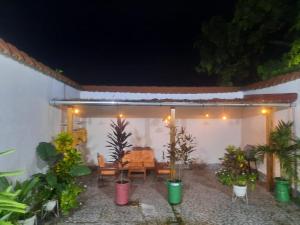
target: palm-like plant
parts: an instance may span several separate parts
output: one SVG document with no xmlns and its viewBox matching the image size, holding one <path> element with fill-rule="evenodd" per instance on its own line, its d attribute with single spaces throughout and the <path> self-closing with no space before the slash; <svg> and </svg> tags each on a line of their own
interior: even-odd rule
<svg viewBox="0 0 300 225">
<path fill-rule="evenodd" d="M 111 154 L 110 156 L 112 157 L 114 162 L 121 166 L 122 169 L 128 162 L 124 162 L 123 159 L 126 153 L 125 153 L 124 149 L 132 146 L 133 145 L 129 144 L 127 140 L 132 134 L 131 132 L 126 132 L 125 130 L 129 122 L 124 119 L 120 117 L 118 117 L 116 122 L 112 121 L 111 120 L 111 125 L 112 131 L 107 136 L 109 140 L 107 141 L 108 145 L 106 147 L 110 148 Z M 123 170 L 121 170 L 120 182 L 123 183 Z"/>
<path fill-rule="evenodd" d="M 13 187 L 6 182 L 1 182 L 2 184 L 6 183 L 7 184 L 2 186 L 4 187 L 1 187 L 0 194 L 0 222 L 3 221 L 8 220 L 10 216 L 11 216 L 13 212 L 21 213 L 25 214 L 27 206 L 25 204 L 17 202 L 16 200 L 21 191 L 22 190 L 14 191 L 13 192 Z M 0 172 L 0 177 L 2 180 L 7 176 L 14 176 L 18 175 L 22 173 L 22 171 L 18 170 L 16 171 L 4 172 Z M 0 152 L 0 156 L 2 156 L 7 155 L 15 151 L 13 149 L 2 152 Z"/>
<path fill-rule="evenodd" d="M 260 145 L 256 147 L 256 157 L 261 160 L 263 160 L 265 154 L 274 154 L 278 158 L 280 162 L 281 178 L 286 178 L 291 182 L 297 179 L 297 170 L 296 172 L 297 161 L 300 157 L 299 151 L 298 151 L 300 144 L 300 140 L 293 139 L 292 129 L 293 123 L 289 122 L 279 121 L 278 125 L 275 128 L 270 135 L 270 145 Z"/>
</svg>

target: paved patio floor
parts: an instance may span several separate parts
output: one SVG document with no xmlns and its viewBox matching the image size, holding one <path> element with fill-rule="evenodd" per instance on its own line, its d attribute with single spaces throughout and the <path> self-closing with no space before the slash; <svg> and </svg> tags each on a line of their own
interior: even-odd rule
<svg viewBox="0 0 300 225">
<path fill-rule="evenodd" d="M 280 225 L 300 224 L 300 208 L 293 204 L 279 204 L 275 202 L 273 196 L 265 190 L 263 186 L 258 185 L 256 189 L 248 192 L 249 200 L 249 205 L 240 200 L 233 203 L 231 199 L 231 189 L 220 185 L 216 180 L 214 174 L 214 170 L 206 168 L 194 168 L 196 169 L 184 171 L 184 191 L 183 202 L 179 205 L 171 207 L 166 200 L 166 185 L 163 179 L 156 179 L 154 175 L 150 174 L 145 182 L 141 179 L 134 179 L 132 183 L 131 192 L 131 203 L 127 206 L 116 206 L 113 201 L 114 193 L 114 182 L 107 180 L 103 186 L 98 187 L 95 173 L 82 181 L 87 185 L 87 191 L 81 195 L 82 206 L 67 217 L 61 218 L 56 224 L 63 225 L 86 224 L 117 225 L 176 224 L 215 225 L 223 224 L 226 225 L 269 225 L 273 224 Z"/>
</svg>

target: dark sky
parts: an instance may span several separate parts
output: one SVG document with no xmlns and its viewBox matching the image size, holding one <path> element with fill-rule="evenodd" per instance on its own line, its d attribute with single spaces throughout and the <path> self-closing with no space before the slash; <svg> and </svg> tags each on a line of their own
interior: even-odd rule
<svg viewBox="0 0 300 225">
<path fill-rule="evenodd" d="M 183 85 L 196 86 L 213 85 L 215 81 L 205 75 L 196 73 L 194 68 L 198 61 L 198 51 L 192 47 L 200 32 L 201 23 L 215 15 L 231 16 L 235 1 L 231 0 L 190 1 L 186 0 L 177 1 L 173 0 L 148 1 L 144 0 L 136 1 L 125 0 L 117 1 L 109 0 L 87 1 L 42 1 L 26 1 L 0 0 L 0 37 L 16 46 L 43 63 L 55 69 L 60 69 L 72 79 L 82 84 L 137 85 Z"/>
</svg>

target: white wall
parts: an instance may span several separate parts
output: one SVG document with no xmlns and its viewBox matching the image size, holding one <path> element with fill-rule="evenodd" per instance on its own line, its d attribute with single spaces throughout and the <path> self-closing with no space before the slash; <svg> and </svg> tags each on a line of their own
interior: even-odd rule
<svg viewBox="0 0 300 225">
<path fill-rule="evenodd" d="M 67 86 L 62 83 L 31 68 L 0 54 L 0 122 L 1 126 L 0 133 L 0 151 L 10 148 L 16 149 L 16 153 L 4 157 L 0 157 L 0 171 L 18 169 L 24 169 L 25 171 L 23 178 L 38 171 L 35 152 L 37 144 L 42 141 L 50 141 L 52 137 L 60 131 L 61 127 L 61 113 L 60 109 L 53 107 L 49 105 L 49 100 L 53 98 L 64 98 L 79 97 L 79 92 L 73 88 Z"/>
<path fill-rule="evenodd" d="M 220 115 L 223 111 L 214 109 L 215 115 L 208 119 L 204 119 L 201 115 L 202 109 L 183 109 L 181 108 L 176 110 L 178 115 L 176 122 L 177 127 L 183 126 L 186 127 L 187 131 L 196 137 L 197 147 L 192 156 L 206 163 L 218 163 L 221 156 L 223 156 L 226 146 L 232 144 L 237 146 L 241 146 L 241 121 L 239 111 L 229 111 L 227 115 L 232 115 L 232 118 L 225 121 L 220 119 L 220 116 L 217 117 L 216 111 L 220 111 Z M 156 159 L 162 161 L 162 151 L 166 149 L 165 145 L 169 142 L 169 129 L 165 127 L 162 120 L 164 112 L 169 112 L 160 107 L 142 108 L 138 107 L 134 112 L 127 107 L 123 107 L 122 111 L 129 122 L 128 131 L 132 132 L 129 142 L 135 146 L 149 146 L 154 149 Z M 107 160 L 111 160 L 109 154 L 108 148 L 106 147 L 107 135 L 110 129 L 110 121 L 115 119 L 115 111 L 112 107 L 109 114 L 108 109 L 104 110 L 103 107 L 99 107 L 98 116 L 93 111 L 93 117 L 86 117 L 86 126 L 88 133 L 88 142 L 85 150 L 86 159 L 89 164 L 95 164 L 97 152 L 104 154 Z M 158 117 L 158 112 L 163 113 Z"/>
</svg>

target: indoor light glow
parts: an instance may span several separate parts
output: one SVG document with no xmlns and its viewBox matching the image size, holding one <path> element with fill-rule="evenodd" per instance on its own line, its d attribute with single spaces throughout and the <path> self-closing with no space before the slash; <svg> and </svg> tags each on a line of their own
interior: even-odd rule
<svg viewBox="0 0 300 225">
<path fill-rule="evenodd" d="M 225 115 L 223 115 L 222 118 L 222 120 L 227 120 L 227 116 Z"/>
<path fill-rule="evenodd" d="M 209 114 L 208 113 L 204 115 L 206 116 L 204 117 L 209 118 Z"/>
<path fill-rule="evenodd" d="M 75 114 L 79 114 L 80 110 L 76 108 L 75 107 L 74 112 Z"/>
<path fill-rule="evenodd" d="M 119 115 L 119 118 L 123 118 L 124 116 L 121 112 Z"/>
</svg>

